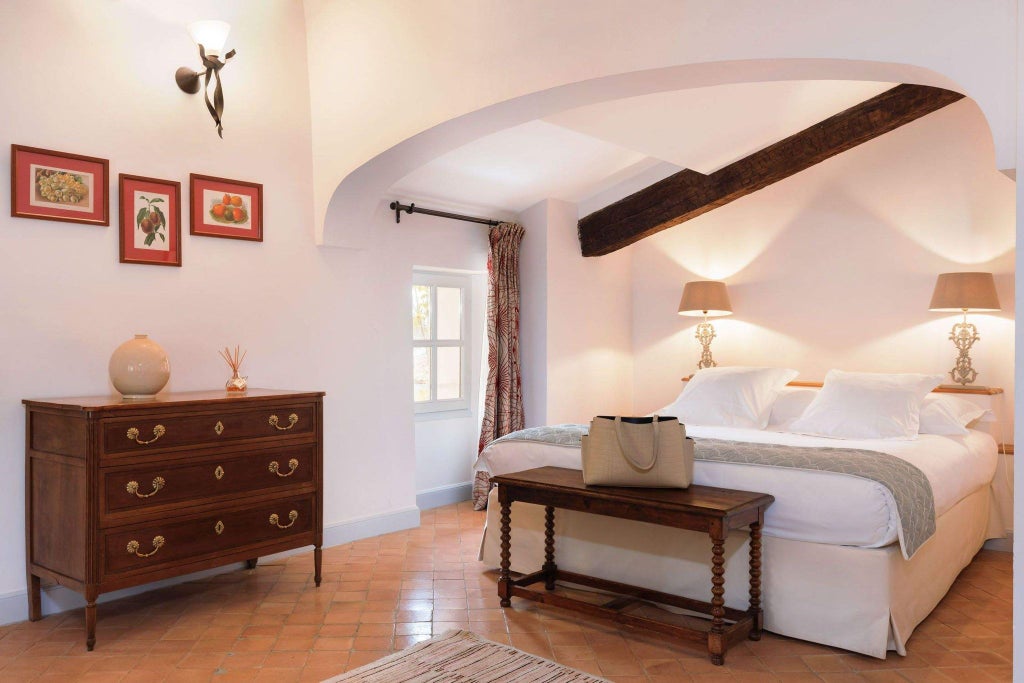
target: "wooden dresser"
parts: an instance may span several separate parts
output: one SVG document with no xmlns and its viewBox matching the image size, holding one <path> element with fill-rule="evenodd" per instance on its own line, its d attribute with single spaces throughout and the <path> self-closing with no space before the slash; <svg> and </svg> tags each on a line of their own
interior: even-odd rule
<svg viewBox="0 0 1024 683">
<path fill-rule="evenodd" d="M 314 576 L 317 587 L 321 581 L 322 511 L 322 392 L 298 392 L 251 389 L 241 397 L 221 391 L 165 394 L 150 400 L 126 401 L 111 397 L 26 400 L 26 548 L 30 620 L 40 619 L 40 581 L 45 578 L 84 594 L 88 650 L 95 644 L 96 598 L 102 593 L 244 560 L 254 567 L 259 556 L 314 545 Z"/>
</svg>

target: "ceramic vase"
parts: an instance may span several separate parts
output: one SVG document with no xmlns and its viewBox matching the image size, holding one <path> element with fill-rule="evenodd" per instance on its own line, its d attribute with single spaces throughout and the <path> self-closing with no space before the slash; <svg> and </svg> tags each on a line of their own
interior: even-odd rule
<svg viewBox="0 0 1024 683">
<path fill-rule="evenodd" d="M 151 398 L 165 386 L 170 376 L 170 368 L 168 356 L 162 347 L 143 334 L 137 334 L 134 338 L 123 343 L 112 354 L 109 364 L 110 379 L 116 390 L 127 399 Z"/>
</svg>

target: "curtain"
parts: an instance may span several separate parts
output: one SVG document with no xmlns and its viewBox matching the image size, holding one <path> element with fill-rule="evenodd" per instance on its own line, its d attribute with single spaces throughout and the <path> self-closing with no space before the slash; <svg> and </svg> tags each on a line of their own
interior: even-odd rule
<svg viewBox="0 0 1024 683">
<path fill-rule="evenodd" d="M 502 223 L 492 229 L 489 234 L 487 318 L 488 353 L 488 375 L 484 389 L 485 397 L 478 451 L 482 451 L 493 439 L 524 428 L 519 350 L 519 319 L 520 315 L 519 270 L 520 245 L 525 231 L 520 224 Z M 484 509 L 489 485 L 486 473 L 478 472 L 474 482 L 474 507 L 478 510 Z"/>
</svg>

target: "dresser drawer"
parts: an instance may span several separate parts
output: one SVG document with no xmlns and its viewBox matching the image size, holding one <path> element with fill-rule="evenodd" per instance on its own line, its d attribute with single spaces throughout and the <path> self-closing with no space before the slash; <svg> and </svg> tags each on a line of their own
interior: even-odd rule
<svg viewBox="0 0 1024 683">
<path fill-rule="evenodd" d="M 170 563 L 184 564 L 191 560 L 225 553 L 248 546 L 286 542 L 292 537 L 309 534 L 315 529 L 314 510 L 314 496 L 310 494 L 302 497 L 265 501 L 248 508 L 209 514 L 183 521 L 168 520 L 129 527 L 121 527 L 102 532 L 103 570 L 105 578 L 114 574 L 159 568 Z"/>
<path fill-rule="evenodd" d="M 316 445 L 303 445 L 227 455 L 212 454 L 170 463 L 156 463 L 100 468 L 100 484 L 103 517 L 169 505 L 182 506 L 203 503 L 223 497 L 236 497 L 255 492 L 311 485 L 315 479 Z"/>
<path fill-rule="evenodd" d="M 198 413 L 169 416 L 149 415 L 138 417 L 105 421 L 102 426 L 102 450 L 104 454 L 135 453 L 185 446 L 222 444 L 244 439 L 286 437 L 315 434 L 315 419 L 316 409 L 314 404 L 298 404 L 289 406 L 265 407 L 243 411 Z"/>
</svg>

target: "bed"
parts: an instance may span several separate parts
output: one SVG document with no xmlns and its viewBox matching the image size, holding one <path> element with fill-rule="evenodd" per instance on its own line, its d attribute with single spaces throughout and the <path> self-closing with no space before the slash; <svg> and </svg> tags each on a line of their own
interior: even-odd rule
<svg viewBox="0 0 1024 683">
<path fill-rule="evenodd" d="M 874 481 L 838 473 L 697 460 L 694 483 L 770 493 L 777 499 L 764 519 L 764 588 L 765 628 L 772 632 L 882 658 L 889 649 L 905 656 L 907 641 L 916 626 L 931 612 L 987 539 L 1006 535 L 996 499 L 1000 466 L 995 438 L 974 428 L 961 435 L 922 434 L 913 440 L 837 440 L 792 433 L 776 424 L 763 429 L 689 425 L 686 432 L 700 443 L 707 439 L 788 446 L 857 449 L 885 453 L 915 466 L 927 478 L 934 496 L 934 533 L 922 544 L 908 552 L 892 491 Z M 694 598 L 704 595 L 710 573 L 710 547 L 704 535 L 569 511 L 558 511 L 557 544 L 560 568 Z M 492 444 L 482 452 L 476 468 L 493 476 L 547 465 L 581 469 L 580 448 L 572 444 L 513 439 Z M 543 508 L 517 502 L 512 509 L 512 571 L 533 571 L 544 559 Z M 731 535 L 726 548 L 726 605 L 746 609 L 747 532 Z M 497 503 L 490 504 L 479 557 L 493 568 L 499 564 L 499 538 L 487 530 L 499 528 Z"/>
</svg>

